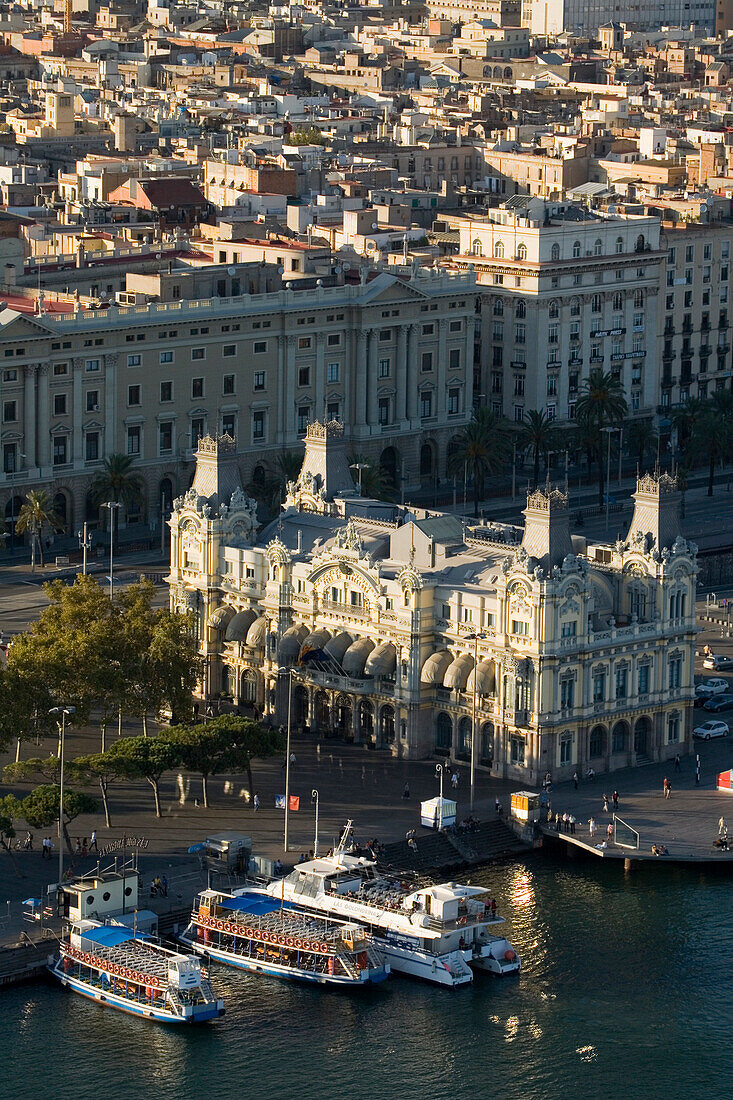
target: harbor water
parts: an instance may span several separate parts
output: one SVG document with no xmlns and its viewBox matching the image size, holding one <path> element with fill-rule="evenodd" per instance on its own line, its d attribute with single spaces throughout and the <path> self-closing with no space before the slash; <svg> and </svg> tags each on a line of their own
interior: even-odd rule
<svg viewBox="0 0 733 1100">
<path fill-rule="evenodd" d="M 19 987 L 3 992 L 6 1052 L 0 1083 L 0 1098 L 74 1096 L 76 1100 L 142 1100 L 187 1100 L 207 1096 L 288 1098 L 334 1100 L 492 1097 L 552 1100 L 601 1100 L 605 1098 L 733 1098 L 733 1053 L 730 1039 L 733 1016 L 733 914 L 729 874 L 655 865 L 624 874 L 619 864 L 569 862 L 538 856 L 525 862 L 474 872 L 471 882 L 487 886 L 508 916 L 507 933 L 523 959 L 523 974 L 516 980 L 477 974 L 472 986 L 452 991 L 402 977 L 353 993 L 323 990 L 217 968 L 213 979 L 225 998 L 227 1015 L 215 1024 L 198 1028 L 166 1028 L 104 1009 L 47 982 Z"/>
</svg>

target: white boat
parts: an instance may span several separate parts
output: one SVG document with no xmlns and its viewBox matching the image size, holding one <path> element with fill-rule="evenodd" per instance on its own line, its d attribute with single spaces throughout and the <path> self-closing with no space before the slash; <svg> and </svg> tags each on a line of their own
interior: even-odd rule
<svg viewBox="0 0 733 1100">
<path fill-rule="evenodd" d="M 445 985 L 456 986 L 472 982 L 474 968 L 500 975 L 519 972 L 521 963 L 509 940 L 491 931 L 504 920 L 492 914 L 485 889 L 450 882 L 408 890 L 377 872 L 375 861 L 348 852 L 352 827 L 349 821 L 333 854 L 299 864 L 284 880 L 273 882 L 264 889 L 271 897 L 280 897 L 305 910 L 360 924 L 370 932 L 393 970 Z"/>
<path fill-rule="evenodd" d="M 235 894 L 209 889 L 201 893 L 194 904 L 191 921 L 179 940 L 197 953 L 237 968 L 274 977 L 304 981 L 323 985 L 360 986 L 384 980 L 391 969 L 362 925 L 329 920 L 257 892 L 246 890 Z"/>
<path fill-rule="evenodd" d="M 85 919 L 72 922 L 68 939 L 61 940 L 58 956 L 49 960 L 49 970 L 65 986 L 105 1006 L 159 1022 L 185 1024 L 205 1022 L 224 1014 L 223 1002 L 215 997 L 206 974 L 198 958 L 169 950 L 151 941 L 149 937 L 121 924 Z"/>
</svg>

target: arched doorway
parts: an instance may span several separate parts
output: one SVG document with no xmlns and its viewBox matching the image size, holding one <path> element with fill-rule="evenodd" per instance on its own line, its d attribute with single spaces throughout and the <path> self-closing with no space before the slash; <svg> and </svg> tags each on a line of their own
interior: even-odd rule
<svg viewBox="0 0 733 1100">
<path fill-rule="evenodd" d="M 240 683 L 240 700 L 245 703 L 254 704 L 257 698 L 257 675 L 255 671 L 250 669 L 245 669 L 242 673 Z"/>
<path fill-rule="evenodd" d="M 266 481 L 266 472 L 264 466 L 260 464 L 257 464 L 252 471 L 251 483 L 253 487 L 261 490 L 264 489 Z"/>
<path fill-rule="evenodd" d="M 294 688 L 292 703 L 292 718 L 297 726 L 303 726 L 307 723 L 308 705 L 308 698 L 307 689 L 302 685 L 298 685 Z"/>
<path fill-rule="evenodd" d="M 606 736 L 605 726 L 597 725 L 591 729 L 589 738 L 588 755 L 589 759 L 601 757 L 605 754 Z"/>
<path fill-rule="evenodd" d="M 458 729 L 458 734 L 456 756 L 463 759 L 470 759 L 471 754 L 472 732 L 472 721 L 469 717 L 465 716 L 459 720 Z"/>
<path fill-rule="evenodd" d="M 450 715 L 445 712 L 438 713 L 436 724 L 436 749 L 439 753 L 450 755 L 452 748 L 452 739 L 453 727 Z"/>
<path fill-rule="evenodd" d="M 69 524 L 69 503 L 67 493 L 58 491 L 53 498 L 53 510 L 59 518 L 60 524 L 60 530 L 57 532 L 64 535 L 70 535 Z"/>
<path fill-rule="evenodd" d="M 434 475 L 435 456 L 434 449 L 431 443 L 427 442 L 422 445 L 420 452 L 420 474 L 421 480 L 430 482 Z"/>
<path fill-rule="evenodd" d="M 493 764 L 494 738 L 494 728 L 492 722 L 484 722 L 481 728 L 481 733 L 480 746 L 481 756 L 480 760 L 481 764 L 491 768 Z"/>
<path fill-rule="evenodd" d="M 167 477 L 162 479 L 160 483 L 159 498 L 163 514 L 166 515 L 171 511 L 173 500 L 173 484 L 171 478 Z"/>
<path fill-rule="evenodd" d="M 648 717 L 644 716 L 635 722 L 634 733 L 634 752 L 639 756 L 647 755 L 649 747 L 649 736 L 651 729 L 651 723 Z"/>
<path fill-rule="evenodd" d="M 372 704 L 363 700 L 360 704 L 360 726 L 362 734 L 362 738 L 366 740 L 370 739 L 373 735 L 374 731 L 374 710 Z"/>
<path fill-rule="evenodd" d="M 231 696 L 232 676 L 232 670 L 227 665 L 223 665 L 221 671 L 221 692 L 223 696 L 229 697 Z"/>
<path fill-rule="evenodd" d="M 337 703 L 337 713 L 336 717 L 338 733 L 344 737 L 353 737 L 353 716 L 351 703 L 347 696 L 339 696 Z"/>
<path fill-rule="evenodd" d="M 323 691 L 317 691 L 315 699 L 315 718 L 316 728 L 320 730 L 330 730 L 331 718 L 329 699 L 327 693 Z"/>
<path fill-rule="evenodd" d="M 395 447 L 387 447 L 382 452 L 380 458 L 380 465 L 388 488 L 396 489 L 398 485 L 399 456 Z"/>
<path fill-rule="evenodd" d="M 394 743 L 395 739 L 395 715 L 394 708 L 390 705 L 385 705 L 380 712 L 379 733 L 379 747 L 385 747 Z"/>
<path fill-rule="evenodd" d="M 618 721 L 614 726 L 612 732 L 612 753 L 624 753 L 628 751 L 629 739 L 629 726 L 627 722 L 623 721 Z"/>
</svg>

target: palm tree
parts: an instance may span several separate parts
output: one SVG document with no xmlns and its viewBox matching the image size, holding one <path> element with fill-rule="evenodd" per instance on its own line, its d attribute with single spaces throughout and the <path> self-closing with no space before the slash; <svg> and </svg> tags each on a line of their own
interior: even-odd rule
<svg viewBox="0 0 733 1100">
<path fill-rule="evenodd" d="M 509 448 L 508 423 L 485 407 L 481 407 L 460 435 L 458 443 L 449 460 L 449 473 L 456 475 L 470 474 L 473 482 L 474 514 L 477 518 L 485 478 L 501 470 L 505 463 Z"/>
<path fill-rule="evenodd" d="M 98 507 L 103 503 L 110 500 L 124 504 L 126 511 L 132 506 L 140 503 L 143 497 L 144 483 L 142 476 L 132 469 L 134 458 L 120 453 L 112 453 L 104 460 L 103 467 L 95 476 L 91 484 L 89 492 L 92 503 Z"/>
<path fill-rule="evenodd" d="M 696 421 L 702 412 L 705 404 L 702 400 L 696 397 L 690 397 L 681 406 L 673 411 L 671 417 L 672 426 L 677 429 L 679 446 L 685 457 L 690 439 L 693 433 Z"/>
<path fill-rule="evenodd" d="M 595 367 L 591 370 L 588 377 L 583 383 L 582 392 L 576 404 L 576 419 L 580 422 L 582 434 L 589 440 L 595 435 L 597 440 L 594 456 L 598 464 L 599 478 L 599 505 L 603 507 L 604 493 L 604 483 L 602 434 L 604 428 L 620 426 L 627 413 L 627 403 L 624 396 L 623 386 L 619 378 L 611 372 L 604 372 L 602 368 Z"/>
<path fill-rule="evenodd" d="M 540 454 L 545 454 L 552 449 L 557 438 L 557 430 L 553 420 L 549 419 L 544 411 L 530 410 L 524 414 L 517 436 L 517 443 L 522 449 L 531 448 L 533 453 L 534 461 L 533 481 L 536 488 L 539 482 Z"/>
<path fill-rule="evenodd" d="M 262 504 L 270 516 L 278 512 L 286 492 L 288 482 L 297 481 L 303 462 L 302 455 L 294 451 L 280 451 L 273 462 L 267 464 L 264 479 L 250 482 L 246 487 L 247 491 Z"/>
<path fill-rule="evenodd" d="M 658 441 L 658 435 L 650 419 L 634 419 L 629 422 L 626 429 L 626 437 L 630 451 L 636 454 L 639 470 L 643 470 L 645 463 L 645 457 L 656 452 Z"/>
<path fill-rule="evenodd" d="M 32 546 L 37 545 L 41 564 L 44 565 L 42 535 L 43 527 L 49 527 L 55 531 L 63 530 L 63 518 L 54 510 L 49 493 L 43 490 L 37 491 L 30 490 L 27 494 L 25 501 L 20 509 L 16 524 L 16 531 L 21 534 L 29 532 L 31 536 Z"/>
<path fill-rule="evenodd" d="M 688 454 L 692 460 L 699 459 L 708 464 L 708 483 L 707 496 L 713 496 L 715 466 L 730 456 L 733 437 L 733 424 L 722 417 L 712 403 L 705 405 L 695 420 L 693 429 L 688 444 Z"/>
</svg>

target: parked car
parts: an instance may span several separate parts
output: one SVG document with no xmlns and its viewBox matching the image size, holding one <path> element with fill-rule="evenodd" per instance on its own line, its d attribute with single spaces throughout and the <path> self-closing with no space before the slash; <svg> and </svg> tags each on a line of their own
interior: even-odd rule
<svg viewBox="0 0 733 1100">
<path fill-rule="evenodd" d="M 733 657 L 714 654 L 704 657 L 703 664 L 704 668 L 716 671 L 723 670 L 733 670 Z"/>
<path fill-rule="evenodd" d="M 716 695 L 706 700 L 703 704 L 703 709 L 712 713 L 729 710 L 733 710 L 733 694 L 725 693 L 726 694 Z"/>
<path fill-rule="evenodd" d="M 694 737 L 704 740 L 728 736 L 729 728 L 725 722 L 718 720 L 710 720 L 697 727 L 694 728 L 693 733 Z"/>
<path fill-rule="evenodd" d="M 700 698 L 706 699 L 716 695 L 726 693 L 729 688 L 729 682 L 721 678 L 712 678 L 697 685 L 695 689 L 696 695 Z"/>
</svg>

